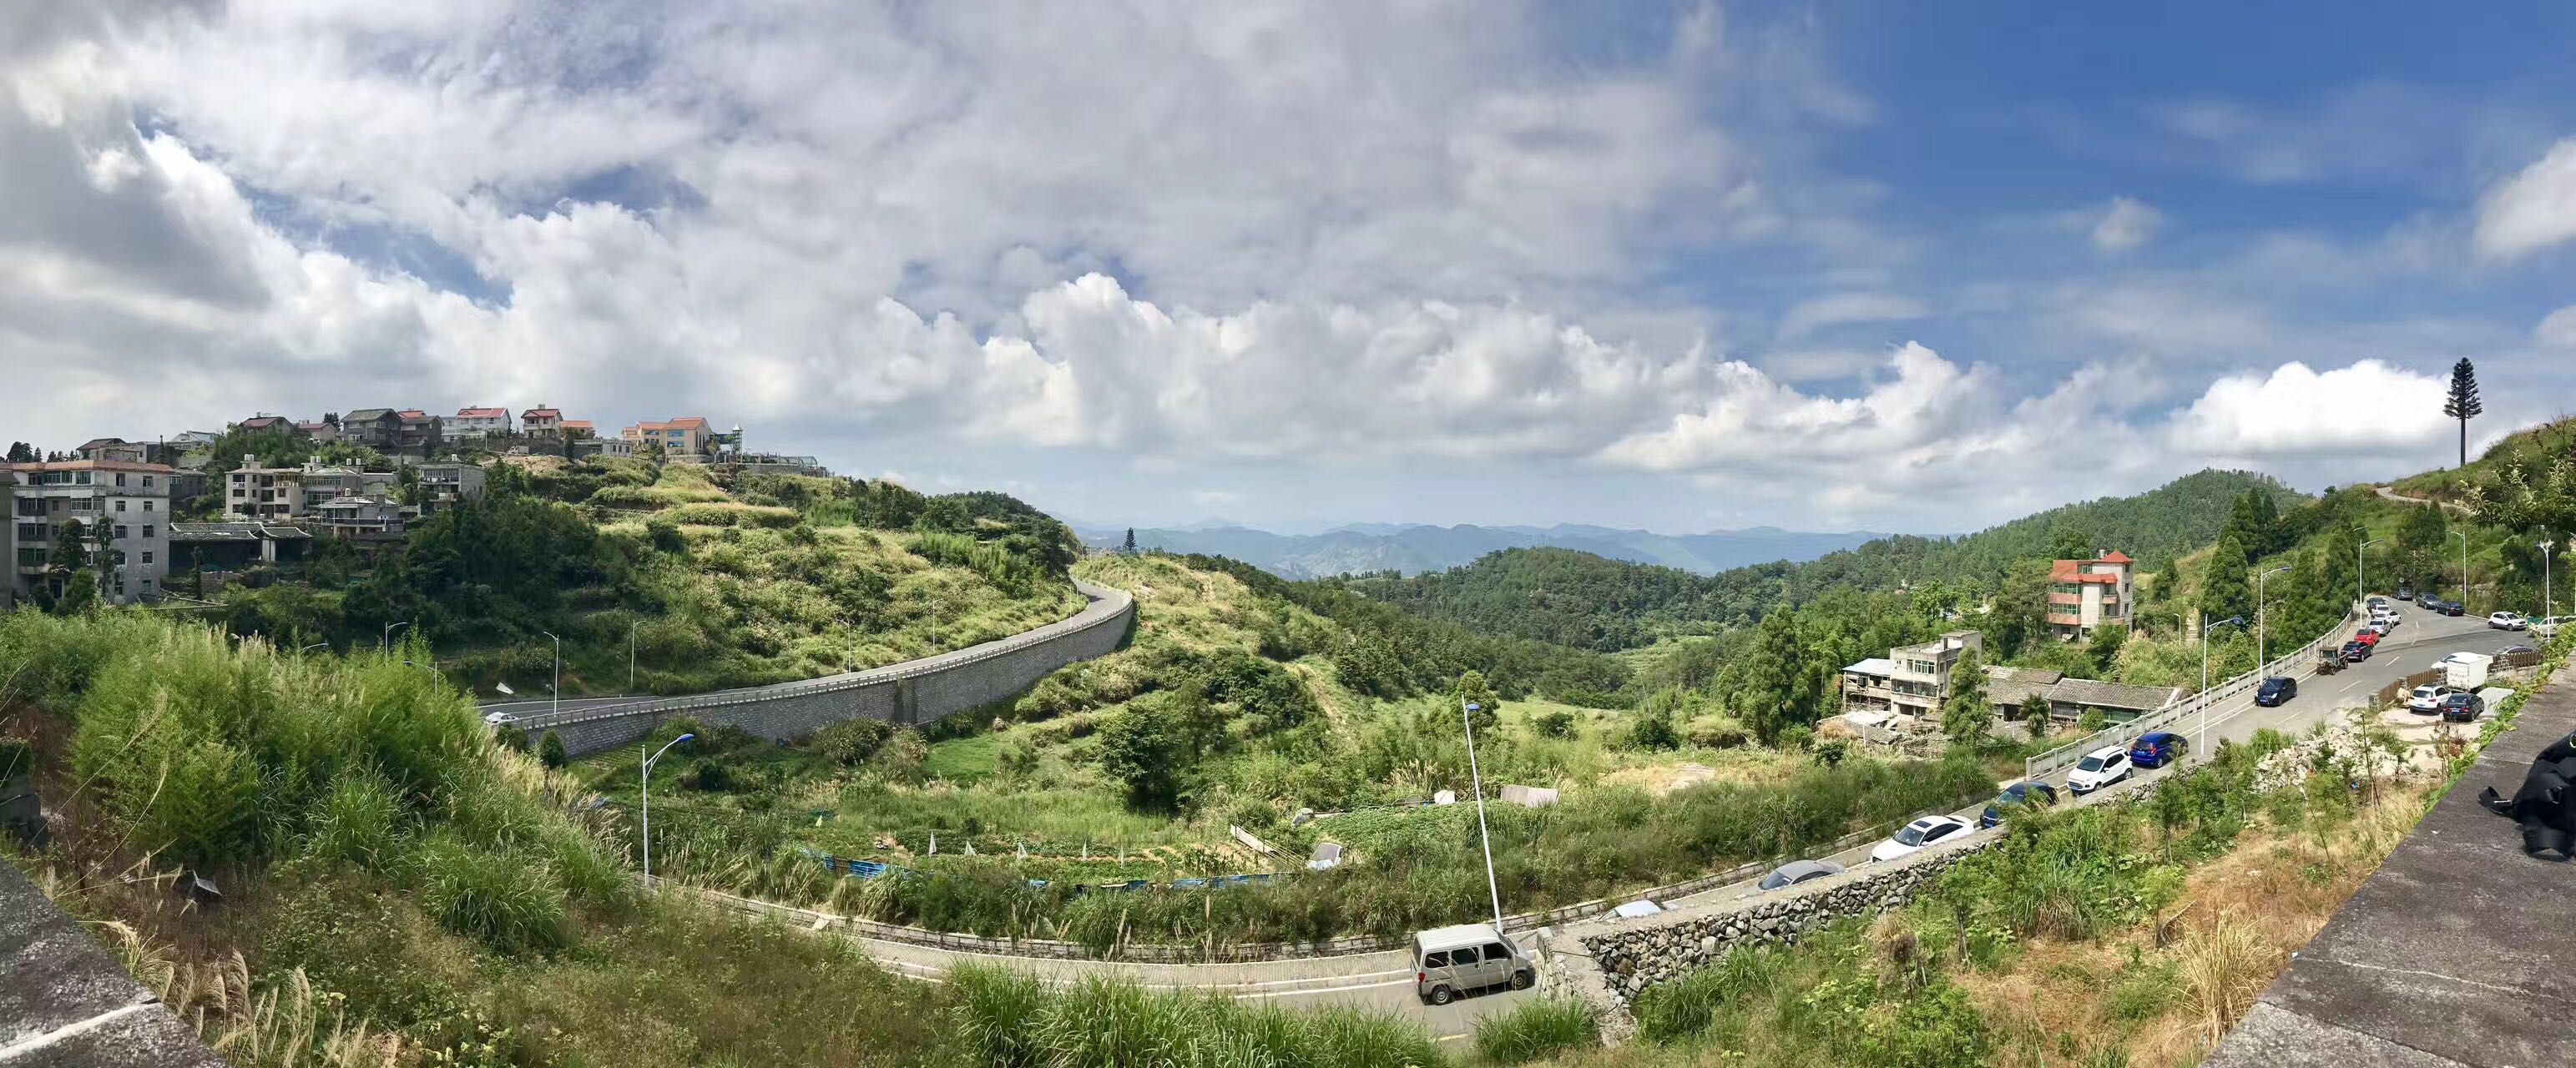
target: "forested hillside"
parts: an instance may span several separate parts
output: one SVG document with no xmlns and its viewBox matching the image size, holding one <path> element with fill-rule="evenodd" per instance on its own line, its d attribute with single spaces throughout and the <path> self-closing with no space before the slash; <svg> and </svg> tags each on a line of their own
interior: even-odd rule
<svg viewBox="0 0 2576 1068">
<path fill-rule="evenodd" d="M 1410 576 L 1370 575 L 1341 580 L 1342 588 L 1428 618 L 1444 619 L 1477 629 L 1602 651 L 1639 647 L 1669 636 L 1711 633 L 1756 621 L 1774 605 L 1804 603 L 1838 587 L 1866 591 L 1943 586 L 1963 594 L 2000 589 L 2018 564 L 2116 547 L 2139 561 L 2142 570 L 2154 571 L 2214 540 L 2251 489 L 2283 510 L 2307 499 L 2265 475 L 2206 469 L 2141 495 L 2067 505 L 1954 539 L 1891 535 L 1802 564 L 1768 563 L 1707 576 L 1550 549 L 1505 550 L 1451 571 Z"/>
</svg>

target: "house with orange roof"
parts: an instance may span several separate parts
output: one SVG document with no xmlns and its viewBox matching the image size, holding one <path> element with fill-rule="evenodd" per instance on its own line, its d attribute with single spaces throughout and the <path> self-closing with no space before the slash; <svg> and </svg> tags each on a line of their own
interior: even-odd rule
<svg viewBox="0 0 2576 1068">
<path fill-rule="evenodd" d="M 2086 639 L 2103 626 L 2128 627 L 2132 622 L 2134 560 L 2117 550 L 2104 550 L 2090 560 L 2055 560 L 2052 565 L 2045 616 L 2052 634 L 2060 640 Z"/>
<path fill-rule="evenodd" d="M 664 421 L 646 421 L 625 427 L 620 436 L 640 447 L 649 442 L 659 443 L 666 454 L 677 456 L 696 456 L 712 451 L 713 437 L 707 419 L 691 416 Z"/>
</svg>

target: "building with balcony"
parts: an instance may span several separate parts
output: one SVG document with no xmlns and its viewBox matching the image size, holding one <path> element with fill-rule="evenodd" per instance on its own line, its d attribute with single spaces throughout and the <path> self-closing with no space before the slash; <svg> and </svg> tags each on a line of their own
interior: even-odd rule
<svg viewBox="0 0 2576 1068">
<path fill-rule="evenodd" d="M 243 521 L 286 522 L 301 516 L 306 508 L 303 487 L 304 467 L 267 468 L 258 466 L 253 457 L 245 455 L 242 464 L 224 476 L 223 513 L 227 518 Z"/>
<path fill-rule="evenodd" d="M 420 514 L 430 515 L 454 506 L 458 501 L 480 497 L 483 493 L 486 473 L 479 465 L 460 462 L 426 462 L 413 466 L 418 477 L 416 497 Z"/>
<path fill-rule="evenodd" d="M 523 436 L 534 438 L 559 438 L 562 432 L 563 416 L 559 410 L 548 406 L 541 405 L 526 410 L 521 414 L 520 431 Z"/>
<path fill-rule="evenodd" d="M 461 409 L 447 424 L 453 435 L 461 439 L 510 436 L 515 428 L 512 416 L 507 407 L 467 407 Z"/>
<path fill-rule="evenodd" d="M 2097 629 L 2108 626 L 2129 627 L 2133 605 L 2134 560 L 2116 550 L 2107 550 L 2090 560 L 2055 560 L 2052 566 L 2045 616 L 2053 636 L 2067 641 L 2089 638 Z"/>
<path fill-rule="evenodd" d="M 641 449 L 647 442 L 658 443 L 668 456 L 679 457 L 711 456 L 729 445 L 739 449 L 740 428 L 727 432 L 715 432 L 703 417 L 688 416 L 665 421 L 645 421 L 623 428 L 620 436 Z"/>
<path fill-rule="evenodd" d="M 0 474 L 6 474 L 10 583 L 14 593 L 60 597 L 72 568 L 56 557 L 66 530 L 76 524 L 88 566 L 97 576 L 101 600 L 122 604 L 159 599 L 168 571 L 168 525 L 172 468 L 165 465 L 84 459 L 0 465 Z"/>
<path fill-rule="evenodd" d="M 1982 652 L 1982 634 L 1973 630 L 1951 631 L 1930 642 L 1891 649 L 1887 657 L 1868 659 L 1846 666 L 1838 674 L 1845 712 L 1884 712 L 1916 721 L 1937 720 L 1941 704 L 1949 696 L 1953 674 L 1960 659 L 1971 650 Z"/>
<path fill-rule="evenodd" d="M 343 497 L 327 500 L 314 507 L 305 525 L 335 536 L 359 541 L 400 540 L 406 528 L 400 504 L 387 496 L 369 495 Z"/>
</svg>

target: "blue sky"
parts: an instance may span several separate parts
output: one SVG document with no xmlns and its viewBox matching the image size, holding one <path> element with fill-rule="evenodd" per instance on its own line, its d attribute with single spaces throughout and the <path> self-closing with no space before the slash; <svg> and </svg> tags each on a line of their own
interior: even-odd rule
<svg viewBox="0 0 2576 1068">
<path fill-rule="evenodd" d="M 2215 466 L 2260 468 L 2308 489 L 2441 466 L 2455 431 L 2434 410 L 2450 362 L 2473 358 L 2490 399 L 2477 439 L 2566 411 L 2563 366 L 2576 345 L 2576 16 L 2546 5 L 2375 6 L 1618 4 L 823 6 L 488 0 L 415 9 L 292 0 L 229 12 L 141 1 L 0 15 L 0 192 L 27 206 L 0 236 L 0 361 L 52 397 L 9 436 L 58 443 L 206 427 L 257 412 L 554 403 L 606 426 L 688 413 L 750 428 L 752 442 L 928 489 L 1002 488 L 1089 523 L 1173 524 L 1220 516 L 1297 531 L 1357 520 L 1957 531 Z"/>
</svg>

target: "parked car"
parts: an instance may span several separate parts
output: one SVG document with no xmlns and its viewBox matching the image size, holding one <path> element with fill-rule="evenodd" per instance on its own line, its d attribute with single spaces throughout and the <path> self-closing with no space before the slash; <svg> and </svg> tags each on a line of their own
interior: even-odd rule
<svg viewBox="0 0 2576 1068">
<path fill-rule="evenodd" d="M 2560 628 L 2571 621 L 2576 621 L 2576 616 L 2552 616 L 2531 622 L 2527 629 L 2533 635 L 2545 641 L 2553 638 Z"/>
<path fill-rule="evenodd" d="M 2420 607 L 2428 609 L 2437 609 L 2439 605 L 2443 603 L 2437 595 L 2432 590 L 2426 590 L 2415 599 L 2415 603 Z"/>
<path fill-rule="evenodd" d="M 2527 625 L 2527 619 L 2519 613 L 2508 611 L 2496 611 L 2487 617 L 2488 625 L 2492 628 L 2513 631 L 2523 630 Z"/>
<path fill-rule="evenodd" d="M 1980 829 L 1997 826 L 2003 821 L 2006 809 L 2013 805 L 2053 806 L 2058 800 L 2055 789 L 2046 783 L 2034 781 L 2024 781 L 2007 786 L 1981 813 L 1978 823 Z"/>
<path fill-rule="evenodd" d="M 2442 601 L 2435 609 L 2445 616 L 2458 617 L 2465 614 L 2465 607 L 2460 601 Z"/>
<path fill-rule="evenodd" d="M 2188 741 L 2183 736 L 2169 732 L 2157 731 L 2144 734 L 2129 748 L 2129 760 L 2137 769 L 2151 769 L 2178 762 L 2184 757 L 2188 749 Z"/>
<path fill-rule="evenodd" d="M 1764 876 L 1757 884 L 1757 892 L 1768 892 L 1841 873 L 1847 869 L 1842 865 L 1831 861 L 1819 860 L 1797 860 L 1780 866 Z"/>
<path fill-rule="evenodd" d="M 1433 1005 L 1447 1005 L 1459 995 L 1490 987 L 1505 985 L 1524 990 L 1535 982 L 1535 966 L 1518 946 L 1489 924 L 1468 924 L 1418 932 L 1414 941 L 1418 996 Z"/>
<path fill-rule="evenodd" d="M 2379 632 L 2368 627 L 2364 627 L 2355 633 L 2353 640 L 2366 645 L 2376 646 L 2382 636 Z"/>
<path fill-rule="evenodd" d="M 2385 597 L 2374 595 L 2367 598 L 2366 607 L 2374 613 L 2384 610 L 2389 606 L 2389 600 Z"/>
<path fill-rule="evenodd" d="M 2129 750 L 2122 746 L 2114 745 L 2098 749 L 2084 756 L 2068 777 L 2068 787 L 2073 794 L 2082 795 L 2124 780 L 2132 770 Z"/>
<path fill-rule="evenodd" d="M 2371 622 L 2385 631 L 2394 628 L 2402 619 L 2402 613 L 2395 609 L 2387 609 L 2375 610 L 2371 615 Z"/>
<path fill-rule="evenodd" d="M 2455 723 L 2471 723 L 2482 717 L 2486 710 L 2485 701 L 2475 693 L 2454 693 L 2443 700 L 2440 713 L 2443 721 Z"/>
<path fill-rule="evenodd" d="M 2357 663 L 2367 660 L 2372 650 L 2371 645 L 2358 641 L 2348 641 L 2341 646 L 2342 658 L 2347 663 Z"/>
<path fill-rule="evenodd" d="M 2277 676 L 2266 678 L 2259 684 L 2254 701 L 2258 706 L 2277 707 L 2296 697 L 2298 692 L 2297 680 L 2288 677 Z"/>
<path fill-rule="evenodd" d="M 2503 648 L 2495 655 L 2502 656 L 2508 656 L 2520 654 L 2533 654 L 2539 651 L 2536 647 L 2530 645 L 2518 644 Z"/>
<path fill-rule="evenodd" d="M 2434 714 L 2438 712 L 2443 701 L 2460 691 L 2446 685 L 2428 684 L 2415 687 L 2405 698 L 2407 709 L 2419 714 Z"/>
<path fill-rule="evenodd" d="M 1968 825 L 1954 816 L 1940 815 L 1923 817 L 1913 821 L 1873 848 L 1870 856 L 1871 862 L 1882 862 L 1897 859 L 1939 842 L 1970 832 Z"/>
<path fill-rule="evenodd" d="M 2410 582 L 2401 581 L 2396 587 L 2395 596 L 2398 601 L 2413 601 L 2415 594 Z"/>
</svg>

